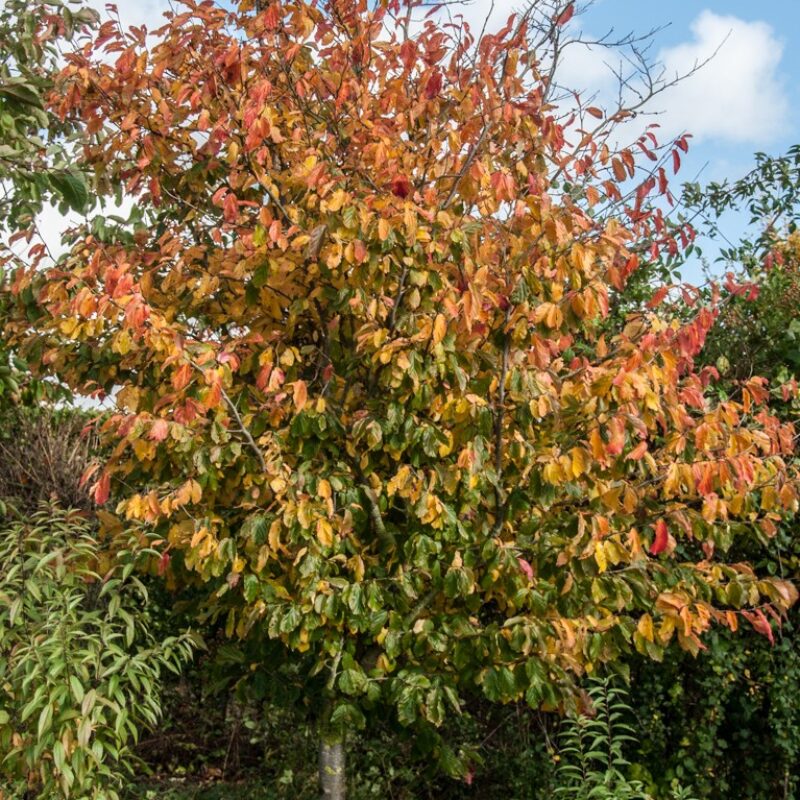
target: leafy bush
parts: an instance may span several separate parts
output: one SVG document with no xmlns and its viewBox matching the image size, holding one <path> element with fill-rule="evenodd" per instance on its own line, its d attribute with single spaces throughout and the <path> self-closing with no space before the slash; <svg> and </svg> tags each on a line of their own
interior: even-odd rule
<svg viewBox="0 0 800 800">
<path fill-rule="evenodd" d="M 132 565 L 116 565 L 103 576 L 95 572 L 101 549 L 90 520 L 84 513 L 45 506 L 29 518 L 0 524 L 0 751 L 5 755 L 0 765 L 0 788 L 12 796 L 96 798 L 116 798 L 124 774 L 133 764 L 131 748 L 143 727 L 157 724 L 160 715 L 159 686 L 164 669 L 175 671 L 193 654 L 189 636 L 174 637 L 158 643 L 148 629 L 146 588 L 132 573 Z"/>
<path fill-rule="evenodd" d="M 623 754 L 623 747 L 635 741 L 635 730 L 629 721 L 632 717 L 632 712 L 626 701 L 624 692 L 609 681 L 593 681 L 588 690 L 594 713 L 574 713 L 567 717 L 562 734 L 560 752 L 561 760 L 557 775 L 559 784 L 554 793 L 556 797 L 574 800 L 649 800 L 641 782 L 628 780 L 627 773 L 630 763 Z"/>
<path fill-rule="evenodd" d="M 672 781 L 689 784 L 704 800 L 796 798 L 800 787 L 800 709 L 796 700 L 800 691 L 800 643 L 796 621 L 785 624 L 774 645 L 752 632 L 727 635 L 717 631 L 707 639 L 708 651 L 695 660 L 673 652 L 657 667 L 641 663 L 634 677 L 633 699 L 640 719 L 639 734 L 641 744 L 636 755 L 638 774 L 658 798 L 665 797 Z"/>
<path fill-rule="evenodd" d="M 627 690 L 606 679 L 591 681 L 588 691 L 593 713 L 573 713 L 567 717 L 562 730 L 559 767 L 557 771 L 554 797 L 572 800 L 653 800 L 644 783 L 631 777 L 633 766 L 625 754 L 626 749 L 632 750 L 638 740 L 633 711 L 629 703 Z M 669 794 L 674 800 L 691 800 L 690 794 L 674 781 Z"/>
</svg>

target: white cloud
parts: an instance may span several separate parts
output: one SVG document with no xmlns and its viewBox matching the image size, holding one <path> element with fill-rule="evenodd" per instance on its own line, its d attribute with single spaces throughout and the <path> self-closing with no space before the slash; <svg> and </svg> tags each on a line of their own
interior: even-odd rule
<svg viewBox="0 0 800 800">
<path fill-rule="evenodd" d="M 697 139 L 715 139 L 755 145 L 770 142 L 789 131 L 789 104 L 779 72 L 784 45 L 768 24 L 760 21 L 748 22 L 733 16 L 722 16 L 705 9 L 691 25 L 693 40 L 660 51 L 659 59 L 665 66 L 667 78 L 684 73 L 716 52 L 713 58 L 696 73 L 658 98 L 656 104 L 665 110 L 659 121 L 665 134 L 674 136 L 688 130 Z"/>
<path fill-rule="evenodd" d="M 146 25 L 149 30 L 154 30 L 160 27 L 165 23 L 164 12 L 170 10 L 171 3 L 167 0 L 117 0 L 116 5 L 118 14 L 123 27 Z M 90 4 L 105 18 L 109 17 L 106 8 L 107 3 L 102 0 L 90 0 Z"/>
<path fill-rule="evenodd" d="M 525 7 L 526 3 L 518 0 L 466 0 L 464 2 L 452 8 L 451 12 L 454 19 L 459 15 L 463 16 L 464 22 L 468 23 L 472 33 L 477 39 L 486 21 L 486 33 L 494 33 L 504 26 L 510 15 Z"/>
<path fill-rule="evenodd" d="M 579 93 L 584 100 L 597 95 L 602 105 L 609 107 L 614 101 L 614 93 L 618 87 L 613 70 L 618 67 L 619 56 L 611 49 L 574 42 L 565 48 L 557 68 L 557 79 L 560 86 Z"/>
</svg>

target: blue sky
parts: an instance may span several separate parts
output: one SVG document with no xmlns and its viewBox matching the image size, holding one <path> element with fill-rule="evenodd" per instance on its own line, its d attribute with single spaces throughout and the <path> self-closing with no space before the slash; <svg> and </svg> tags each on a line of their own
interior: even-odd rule
<svg viewBox="0 0 800 800">
<path fill-rule="evenodd" d="M 796 0 L 699 0 L 674 0 L 667 2 L 620 0 L 597 0 L 582 17 L 579 25 L 588 32 L 598 35 L 613 27 L 617 32 L 642 31 L 667 26 L 656 35 L 653 53 L 672 66 L 682 63 L 689 67 L 692 56 L 705 57 L 720 48 L 713 60 L 679 87 L 654 100 L 653 111 L 664 111 L 666 129 L 681 123 L 688 131 L 696 133 L 679 179 L 707 181 L 738 178 L 752 168 L 756 150 L 778 155 L 800 140 L 800 2 Z M 724 217 L 721 229 L 734 241 L 747 227 L 743 214 Z M 684 278 L 695 281 L 699 276 L 699 264 L 685 269 Z M 714 258 L 720 244 L 704 243 L 705 255 Z"/>
<path fill-rule="evenodd" d="M 739 139 L 720 131 L 702 136 L 695 142 L 686 163 L 685 176 L 706 166 L 701 174 L 706 178 L 735 177 L 749 168 L 756 149 L 777 154 L 800 140 L 800 4 L 797 0 L 765 0 L 757 4 L 749 0 L 674 0 L 662 3 L 645 0 L 597 0 L 582 18 L 582 27 L 595 34 L 612 27 L 621 32 L 629 30 L 645 31 L 663 25 L 669 26 L 656 36 L 657 50 L 668 50 L 697 42 L 697 31 L 692 28 L 705 15 L 713 14 L 720 20 L 719 31 L 728 30 L 732 33 L 716 57 L 721 61 L 738 60 L 743 73 L 761 68 L 758 90 L 754 96 L 742 98 L 743 108 L 751 106 L 753 115 L 763 111 L 764 93 L 774 94 L 785 102 L 785 112 L 774 119 L 775 124 L 766 126 L 733 121 L 746 129 Z M 702 84 L 708 89 L 707 102 L 722 115 L 726 110 L 725 102 L 719 102 L 715 90 L 722 81 L 735 92 L 740 76 L 737 70 L 716 69 L 713 60 L 704 70 L 711 74 L 707 81 L 702 72 L 688 81 Z M 759 34 L 758 25 L 767 36 L 766 42 L 776 46 L 755 56 L 759 63 L 753 64 L 746 40 Z M 698 107 L 684 106 L 686 127 L 691 130 Z M 706 52 L 717 42 L 713 33 L 702 43 Z M 656 106 L 670 106 L 670 95 L 656 101 Z M 730 24 L 726 18 L 733 18 L 746 25 Z"/>
</svg>

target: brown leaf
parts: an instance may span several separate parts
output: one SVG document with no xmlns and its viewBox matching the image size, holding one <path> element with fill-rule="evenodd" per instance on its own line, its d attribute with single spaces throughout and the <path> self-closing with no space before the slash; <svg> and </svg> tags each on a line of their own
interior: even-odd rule
<svg viewBox="0 0 800 800">
<path fill-rule="evenodd" d="M 306 248 L 305 255 L 307 260 L 318 260 L 324 242 L 327 231 L 327 224 L 321 224 L 314 228 L 310 235 L 309 241 Z"/>
</svg>

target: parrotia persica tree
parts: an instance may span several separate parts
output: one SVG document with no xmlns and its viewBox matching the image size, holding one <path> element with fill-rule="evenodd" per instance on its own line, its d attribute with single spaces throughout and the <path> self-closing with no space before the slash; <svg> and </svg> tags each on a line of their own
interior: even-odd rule
<svg viewBox="0 0 800 800">
<path fill-rule="evenodd" d="M 555 707 L 574 697 L 575 677 L 616 664 L 632 648 L 656 659 L 672 641 L 696 653 L 712 623 L 736 628 L 743 616 L 766 635 L 797 594 L 789 584 L 724 557 L 733 540 L 767 538 L 798 501 L 786 464 L 795 433 L 768 412 L 764 381 L 750 378 L 735 397 L 718 403 L 707 391 L 716 375 L 693 364 L 717 312 L 715 304 L 699 308 L 689 323 L 673 321 L 656 301 L 615 335 L 600 335 L 610 296 L 623 290 L 643 255 L 674 244 L 654 197 L 667 196 L 666 173 L 687 143 L 658 150 L 651 132 L 625 151 L 610 146 L 616 116 L 578 104 L 569 118 L 554 104 L 553 51 L 574 5 L 541 3 L 480 39 L 439 15 L 408 23 L 427 9 L 393 0 L 288 0 L 230 9 L 187 2 L 151 40 L 106 21 L 92 46 L 70 56 L 53 107 L 87 129 L 82 161 L 102 196 L 122 185 L 145 220 L 125 238 L 84 231 L 60 263 L 18 269 L 13 289 L 26 313 L 13 328 L 29 359 L 82 394 L 113 393 L 117 409 L 101 425 L 113 453 L 89 478 L 98 505 L 117 497 L 116 515 L 153 534 L 170 582 L 204 586 L 210 611 L 225 618 L 231 637 L 263 631 L 309 663 L 326 688 L 321 771 L 326 796 L 340 796 L 341 733 L 379 703 L 393 704 L 402 723 L 441 723 L 467 692 Z"/>
</svg>

